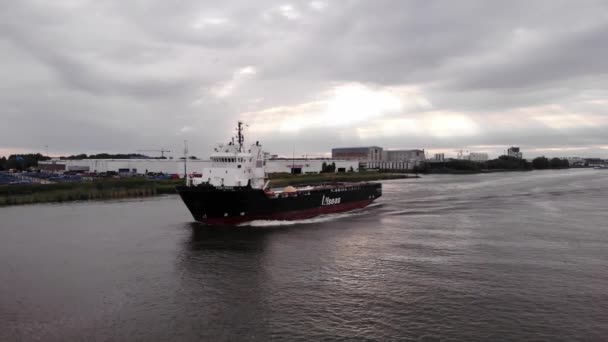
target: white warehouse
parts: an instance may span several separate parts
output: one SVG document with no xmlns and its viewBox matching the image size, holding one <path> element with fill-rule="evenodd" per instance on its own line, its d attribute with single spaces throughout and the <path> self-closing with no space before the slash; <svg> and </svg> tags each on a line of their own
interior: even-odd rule
<svg viewBox="0 0 608 342">
<path fill-rule="evenodd" d="M 110 172 L 140 174 L 145 174 L 149 172 L 171 174 L 177 174 L 183 178 L 185 166 L 183 159 L 90 159 L 68 160 L 53 159 L 53 160 L 39 162 L 39 166 L 42 170 L 57 171 L 81 171 L 101 173 L 106 172 Z M 323 163 L 330 164 L 334 163 L 336 167 L 335 171 L 339 172 L 358 171 L 359 165 L 358 160 L 331 160 L 309 159 L 270 159 L 266 161 L 266 173 L 321 173 Z M 188 159 L 187 166 L 188 173 L 201 173 L 205 167 L 209 167 L 211 162 L 207 160 L 192 160 Z"/>
<path fill-rule="evenodd" d="M 359 160 L 335 160 L 313 159 L 269 159 L 266 163 L 266 173 L 294 173 L 298 174 L 315 173 L 321 173 L 324 162 L 328 165 L 335 164 L 335 172 L 341 172 L 358 171 L 359 165 Z"/>
</svg>

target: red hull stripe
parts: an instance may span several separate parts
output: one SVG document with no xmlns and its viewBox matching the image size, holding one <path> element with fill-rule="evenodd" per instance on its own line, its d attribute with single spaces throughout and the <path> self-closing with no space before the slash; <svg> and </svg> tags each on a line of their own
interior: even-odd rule
<svg viewBox="0 0 608 342">
<path fill-rule="evenodd" d="M 328 205 L 302 210 L 272 213 L 267 215 L 246 215 L 237 217 L 207 218 L 199 221 L 212 225 L 235 225 L 241 223 L 257 220 L 298 220 L 312 218 L 324 214 L 343 212 L 365 207 L 370 204 L 373 200 L 361 200 L 363 201 L 358 201 L 334 205 Z"/>
</svg>

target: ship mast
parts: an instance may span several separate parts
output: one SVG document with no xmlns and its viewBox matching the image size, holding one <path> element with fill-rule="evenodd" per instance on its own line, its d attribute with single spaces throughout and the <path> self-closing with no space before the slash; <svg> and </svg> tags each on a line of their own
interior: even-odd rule
<svg viewBox="0 0 608 342">
<path fill-rule="evenodd" d="M 187 186 L 189 185 L 189 181 L 188 176 L 187 169 L 188 151 L 187 140 L 184 140 L 184 178 Z"/>
<path fill-rule="evenodd" d="M 238 150 L 239 152 L 243 152 L 244 137 L 243 132 L 243 123 L 242 121 L 238 121 L 237 130 L 237 134 Z"/>
</svg>

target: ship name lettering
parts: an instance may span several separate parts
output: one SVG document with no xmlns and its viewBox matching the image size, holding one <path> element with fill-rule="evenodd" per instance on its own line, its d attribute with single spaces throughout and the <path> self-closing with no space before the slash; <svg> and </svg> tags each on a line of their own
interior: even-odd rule
<svg viewBox="0 0 608 342">
<path fill-rule="evenodd" d="M 330 205 L 340 204 L 341 202 L 341 198 L 333 198 L 325 197 L 325 195 L 323 195 L 322 200 L 322 204 L 323 206 Z"/>
</svg>

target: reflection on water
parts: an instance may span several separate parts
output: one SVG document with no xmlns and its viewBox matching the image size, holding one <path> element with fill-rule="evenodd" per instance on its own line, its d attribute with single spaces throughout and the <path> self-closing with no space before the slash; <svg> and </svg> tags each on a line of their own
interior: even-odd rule
<svg viewBox="0 0 608 342">
<path fill-rule="evenodd" d="M 0 270 L 0 340 L 79 340 L 92 337 L 101 340 L 394 340 L 444 339 L 465 340 L 602 340 L 607 333 L 608 241 L 607 229 L 608 171 L 573 170 L 522 173 L 432 177 L 384 182 L 384 195 L 376 205 L 354 212 L 296 222 L 259 222 L 235 228 L 211 227 L 193 222 L 177 196 L 133 200 L 0 208 L 3 224 L 0 228 L 0 259 L 6 263 Z"/>
</svg>

